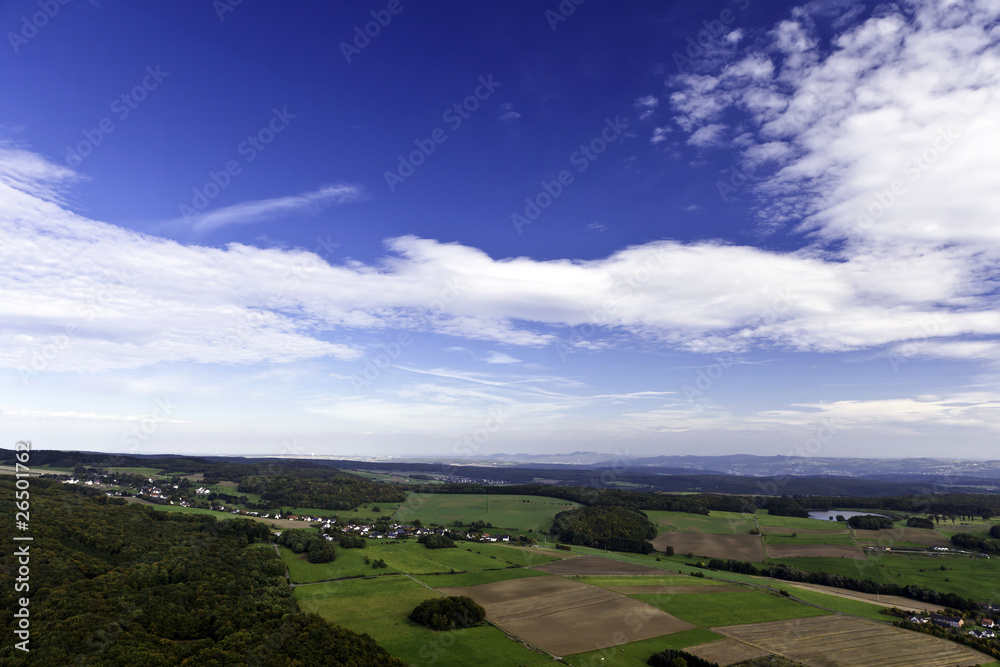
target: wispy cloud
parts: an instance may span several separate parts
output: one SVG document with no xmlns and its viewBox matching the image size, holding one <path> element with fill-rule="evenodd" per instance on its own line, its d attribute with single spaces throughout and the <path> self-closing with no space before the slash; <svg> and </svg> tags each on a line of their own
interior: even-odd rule
<svg viewBox="0 0 1000 667">
<path fill-rule="evenodd" d="M 654 95 L 646 95 L 635 100 L 633 104 L 634 108 L 640 112 L 640 120 L 643 120 L 653 115 L 659 104 L 659 100 Z"/>
<path fill-rule="evenodd" d="M 501 113 L 497 120 L 504 122 L 512 122 L 521 118 L 521 114 L 514 110 L 514 105 L 511 103 L 503 103 L 501 106 Z"/>
<path fill-rule="evenodd" d="M 521 363 L 522 360 L 501 352 L 491 351 L 484 361 L 490 364 L 510 364 Z"/>
<path fill-rule="evenodd" d="M 80 180 L 80 176 L 71 169 L 55 164 L 32 152 L 0 141 L 0 182 L 20 191 L 46 201 L 64 203 L 63 197 L 66 187 L 73 182 Z"/>
<path fill-rule="evenodd" d="M 348 185 L 325 186 L 314 191 L 292 196 L 244 202 L 208 212 L 185 221 L 197 233 L 207 233 L 226 226 L 252 224 L 301 211 L 316 210 L 330 204 L 354 202 L 364 198 L 360 187 Z"/>
</svg>

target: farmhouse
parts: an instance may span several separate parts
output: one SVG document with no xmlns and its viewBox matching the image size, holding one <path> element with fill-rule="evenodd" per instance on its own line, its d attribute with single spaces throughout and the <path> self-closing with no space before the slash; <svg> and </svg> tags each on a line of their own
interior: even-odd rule
<svg viewBox="0 0 1000 667">
<path fill-rule="evenodd" d="M 931 621 L 935 624 L 944 627 L 951 627 L 956 628 L 964 625 L 964 619 L 956 617 L 939 615 L 940 614 L 931 614 Z"/>
<path fill-rule="evenodd" d="M 995 623 L 993 619 L 983 619 L 981 623 L 982 627 L 993 628 L 995 624 Z"/>
</svg>

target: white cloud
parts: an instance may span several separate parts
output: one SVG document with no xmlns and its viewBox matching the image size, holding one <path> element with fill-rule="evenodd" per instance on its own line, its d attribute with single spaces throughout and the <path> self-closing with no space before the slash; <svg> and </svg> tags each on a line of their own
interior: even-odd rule
<svg viewBox="0 0 1000 667">
<path fill-rule="evenodd" d="M 484 361 L 490 364 L 506 364 L 521 363 L 521 360 L 502 352 L 491 351 Z"/>
<path fill-rule="evenodd" d="M 643 120 L 653 115 L 659 104 L 659 100 L 654 95 L 646 95 L 635 100 L 633 104 L 634 108 L 639 111 L 640 115 L 639 118 Z"/>
<path fill-rule="evenodd" d="M 655 145 L 662 142 L 667 140 L 667 136 L 670 132 L 672 128 L 666 127 L 655 127 L 653 133 L 653 135 L 650 140 L 650 143 Z"/>
<path fill-rule="evenodd" d="M 68 185 L 81 179 L 79 175 L 71 169 L 49 162 L 40 156 L 27 150 L 0 142 L 0 183 L 29 194 L 45 201 L 63 202 L 63 193 Z"/>
<path fill-rule="evenodd" d="M 280 216 L 285 216 L 298 211 L 315 210 L 332 203 L 344 203 L 357 201 L 363 197 L 361 191 L 357 186 L 344 185 L 327 186 L 299 195 L 245 202 L 200 214 L 185 217 L 184 222 L 191 225 L 192 229 L 199 233 L 206 233 L 228 225 L 239 225 L 252 224 Z"/>
<path fill-rule="evenodd" d="M 720 145 L 722 136 L 727 128 L 724 124 L 714 123 L 700 127 L 691 134 L 687 143 L 694 146 L 701 147 L 708 147 Z"/>
<path fill-rule="evenodd" d="M 501 106 L 501 114 L 497 119 L 503 122 L 512 122 L 521 118 L 521 114 L 514 110 L 514 105 L 511 103 L 503 103 Z"/>
</svg>

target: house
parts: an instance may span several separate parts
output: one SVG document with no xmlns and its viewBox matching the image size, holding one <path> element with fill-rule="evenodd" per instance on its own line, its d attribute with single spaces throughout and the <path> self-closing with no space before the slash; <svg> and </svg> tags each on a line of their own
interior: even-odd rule
<svg viewBox="0 0 1000 667">
<path fill-rule="evenodd" d="M 990 619 L 983 619 L 981 623 L 982 626 L 988 628 L 993 628 L 995 624 L 994 620 Z"/>
<path fill-rule="evenodd" d="M 937 614 L 931 614 L 931 621 L 937 625 L 944 627 L 951 627 L 955 628 L 964 626 L 964 619 L 951 616 L 945 616 Z"/>
<path fill-rule="evenodd" d="M 921 624 L 929 622 L 930 619 L 925 617 L 912 616 L 908 618 L 909 622 L 917 624 Z"/>
</svg>

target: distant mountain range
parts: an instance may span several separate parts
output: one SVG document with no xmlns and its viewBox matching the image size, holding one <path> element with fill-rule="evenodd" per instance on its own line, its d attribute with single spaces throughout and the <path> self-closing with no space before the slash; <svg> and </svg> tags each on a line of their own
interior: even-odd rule
<svg viewBox="0 0 1000 667">
<path fill-rule="evenodd" d="M 566 454 L 546 455 L 520 454 L 499 454 L 482 457 L 393 459 L 399 461 L 452 463 L 461 465 L 506 466 L 541 469 L 566 466 L 598 469 L 613 468 L 646 474 L 717 474 L 759 477 L 782 475 L 810 477 L 820 476 L 851 477 L 900 481 L 925 479 L 932 476 L 947 481 L 951 478 L 967 478 L 1000 479 L 1000 461 L 977 461 L 925 458 L 887 459 L 737 455 L 715 456 L 663 456 L 634 458 L 618 457 L 596 452 L 574 452 Z"/>
</svg>

